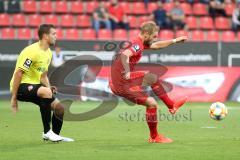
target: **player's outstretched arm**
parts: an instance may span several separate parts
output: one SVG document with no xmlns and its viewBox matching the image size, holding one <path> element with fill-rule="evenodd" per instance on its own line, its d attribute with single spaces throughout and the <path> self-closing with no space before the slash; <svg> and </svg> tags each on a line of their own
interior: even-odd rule
<svg viewBox="0 0 240 160">
<path fill-rule="evenodd" d="M 129 57 L 133 56 L 132 55 L 132 51 L 128 49 L 124 51 L 121 55 L 121 61 L 125 72 L 124 73 L 124 78 L 126 79 L 130 79 L 130 74 L 129 61 Z"/>
<path fill-rule="evenodd" d="M 150 49 L 159 49 L 164 48 L 170 45 L 181 42 L 185 42 L 188 38 L 187 36 L 182 36 L 175 39 L 162 41 L 154 41 L 152 44 L 151 42 Z"/>
<path fill-rule="evenodd" d="M 17 69 L 14 73 L 13 83 L 12 88 L 12 93 L 11 104 L 12 110 L 15 114 L 18 110 L 17 96 L 17 92 L 22 79 L 22 77 L 24 73 L 24 71 L 20 69 Z"/>
</svg>

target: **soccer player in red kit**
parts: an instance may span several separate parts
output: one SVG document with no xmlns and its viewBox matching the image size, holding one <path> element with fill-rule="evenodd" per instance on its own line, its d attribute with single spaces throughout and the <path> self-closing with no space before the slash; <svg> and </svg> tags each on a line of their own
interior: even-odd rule
<svg viewBox="0 0 240 160">
<path fill-rule="evenodd" d="M 164 102 L 168 108 L 171 114 L 175 114 L 178 109 L 187 101 L 187 97 L 175 100 L 171 99 L 168 95 L 164 90 L 163 82 L 157 76 L 157 75 L 148 71 L 137 71 L 133 69 L 139 61 L 142 55 L 143 49 L 155 49 L 153 50 L 164 48 L 175 43 L 183 42 L 187 40 L 186 36 L 179 37 L 175 39 L 171 40 L 161 41 L 157 40 L 158 32 L 159 28 L 154 22 L 150 21 L 142 24 L 139 35 L 135 39 L 131 41 L 131 46 L 126 49 L 120 51 L 119 53 L 113 61 L 111 71 L 111 77 L 109 85 L 113 93 L 117 95 L 125 98 L 129 100 L 134 103 L 146 106 L 146 119 L 150 132 L 149 143 L 170 143 L 173 141 L 171 139 L 164 136 L 157 131 L 157 103 L 155 99 L 147 94 L 143 88 L 143 86 L 151 86 L 152 90 L 156 96 Z"/>
</svg>

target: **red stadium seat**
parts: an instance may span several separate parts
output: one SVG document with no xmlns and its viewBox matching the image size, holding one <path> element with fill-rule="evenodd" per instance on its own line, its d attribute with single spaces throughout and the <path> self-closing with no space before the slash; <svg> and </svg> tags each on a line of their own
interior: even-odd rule
<svg viewBox="0 0 240 160">
<path fill-rule="evenodd" d="M 199 3 L 194 3 L 193 6 L 193 14 L 199 16 L 208 15 L 207 6 L 205 4 Z"/>
<path fill-rule="evenodd" d="M 150 14 L 154 12 L 152 11 L 155 11 L 158 7 L 156 3 L 154 2 L 149 2 L 148 5 L 148 13 L 150 13 Z"/>
<path fill-rule="evenodd" d="M 131 28 L 138 28 L 139 26 L 139 22 L 138 24 L 137 17 L 135 16 L 128 16 L 128 18 L 129 24 Z"/>
<path fill-rule="evenodd" d="M 1 39 L 15 39 L 15 30 L 11 28 L 3 28 L 1 31 Z"/>
<path fill-rule="evenodd" d="M 236 41 L 235 34 L 233 31 L 225 31 L 221 33 L 223 34 L 222 35 L 221 40 L 224 42 L 235 42 Z"/>
<path fill-rule="evenodd" d="M 114 29 L 113 35 L 113 39 L 116 40 L 122 41 L 120 40 L 124 41 L 125 40 L 126 42 L 127 38 L 127 34 L 126 30 L 122 29 L 116 29 L 115 31 Z"/>
<path fill-rule="evenodd" d="M 217 17 L 215 20 L 215 25 L 216 29 L 221 30 L 226 30 L 230 29 L 230 27 L 229 20 L 227 18 L 223 17 Z"/>
<path fill-rule="evenodd" d="M 192 31 L 191 37 L 192 41 L 199 42 L 200 41 L 204 41 L 204 36 L 203 32 L 199 30 L 194 30 L 196 31 Z"/>
<path fill-rule="evenodd" d="M 140 32 L 138 29 L 133 29 L 129 31 L 129 39 L 131 40 L 137 37 Z"/>
<path fill-rule="evenodd" d="M 41 16 L 37 14 L 32 14 L 34 15 L 30 15 L 28 18 L 28 25 L 31 27 L 38 27 L 41 23 L 42 25 L 42 17 Z"/>
<path fill-rule="evenodd" d="M 11 25 L 10 24 L 10 18 L 8 14 L 3 14 L 5 13 L 1 14 L 0 15 L 0 26 L 3 27 Z"/>
<path fill-rule="evenodd" d="M 190 16 L 186 18 L 186 23 L 189 29 L 197 29 L 198 27 L 196 18 L 192 16 Z"/>
<path fill-rule="evenodd" d="M 162 40 L 167 40 L 175 38 L 174 37 L 174 33 L 170 30 L 161 30 L 159 34 L 159 38 Z"/>
<path fill-rule="evenodd" d="M 55 13 L 67 13 L 68 11 L 67 2 L 65 1 L 56 1 L 55 8 Z"/>
<path fill-rule="evenodd" d="M 213 31 L 209 31 L 207 32 L 206 41 L 211 42 L 217 42 L 221 39 L 220 38 L 218 31 L 212 30 Z"/>
<path fill-rule="evenodd" d="M 146 14 L 147 13 L 143 2 L 133 2 L 132 5 L 133 8 L 132 11 L 133 14 Z"/>
<path fill-rule="evenodd" d="M 238 41 L 240 41 L 240 31 L 239 33 L 238 31 L 237 36 Z"/>
<path fill-rule="evenodd" d="M 58 24 L 58 17 L 56 15 L 50 14 L 45 16 L 44 17 L 44 23 L 47 23 L 52 24 L 56 26 L 58 26 L 59 22 Z"/>
<path fill-rule="evenodd" d="M 27 25 L 25 17 L 23 14 L 16 14 L 12 16 L 12 25 L 18 27 L 23 27 Z"/>
<path fill-rule="evenodd" d="M 190 4 L 188 3 L 181 3 L 180 5 L 186 16 L 187 15 L 191 15 L 192 13 L 192 8 Z"/>
<path fill-rule="evenodd" d="M 232 3 L 226 3 L 225 7 L 225 11 L 228 16 L 232 16 L 232 14 L 235 8 L 235 5 Z"/>
<path fill-rule="evenodd" d="M 163 7 L 167 12 L 171 10 L 174 6 L 174 4 L 170 2 L 166 3 L 164 3 Z"/>
<path fill-rule="evenodd" d="M 77 22 L 76 23 L 77 27 L 85 27 L 89 28 L 91 25 L 91 20 L 89 16 L 85 15 L 80 15 L 78 16 L 77 17 Z"/>
<path fill-rule="evenodd" d="M 72 15 L 66 14 L 67 15 L 62 15 L 61 18 L 61 26 L 64 27 L 75 27 L 75 24 L 74 19 Z"/>
<path fill-rule="evenodd" d="M 97 3 L 94 1 L 88 1 L 84 2 L 86 3 L 86 12 L 89 13 L 93 13 L 96 8 L 97 8 L 99 3 Z"/>
<path fill-rule="evenodd" d="M 83 13 L 83 3 L 80 1 L 73 1 L 70 3 L 71 5 L 70 9 L 71 7 L 70 12 L 74 14 L 79 14 Z"/>
<path fill-rule="evenodd" d="M 184 36 L 188 36 L 188 33 L 184 30 L 178 30 L 176 33 L 176 37 Z"/>
<path fill-rule="evenodd" d="M 35 0 L 26 0 L 28 1 L 23 1 L 22 11 L 26 13 L 36 13 L 37 11 L 37 5 Z"/>
<path fill-rule="evenodd" d="M 39 9 L 40 13 L 52 13 L 53 12 L 53 8 L 52 1 L 51 1 L 45 0 L 47 1 L 40 1 L 40 4 Z"/>
<path fill-rule="evenodd" d="M 132 7 L 130 6 L 132 6 L 130 2 L 121 2 L 119 3 L 122 8 L 123 8 L 125 13 L 128 14 L 132 14 Z"/>
<path fill-rule="evenodd" d="M 104 29 L 100 29 L 98 35 L 98 39 L 101 40 L 111 40 L 112 38 L 112 34 L 110 30 Z"/>
<path fill-rule="evenodd" d="M 96 34 L 94 29 L 83 29 L 81 33 L 82 33 L 81 36 L 82 34 L 81 39 L 86 40 L 96 40 Z"/>
<path fill-rule="evenodd" d="M 31 34 L 31 30 L 28 28 L 20 28 L 19 30 L 18 28 L 17 34 L 17 38 L 20 39 L 31 39 L 32 38 Z"/>
<path fill-rule="evenodd" d="M 140 16 L 139 19 L 139 25 L 143 24 L 142 23 L 150 20 L 149 17 L 150 16 Z"/>
<path fill-rule="evenodd" d="M 79 32 L 77 29 L 71 28 L 73 29 L 67 29 L 65 33 L 65 39 L 68 40 L 79 40 L 80 39 Z"/>
<path fill-rule="evenodd" d="M 200 20 L 200 28 L 203 29 L 209 29 L 210 30 L 214 28 L 214 23 L 212 18 L 207 16 L 205 17 L 201 17 Z"/>
</svg>

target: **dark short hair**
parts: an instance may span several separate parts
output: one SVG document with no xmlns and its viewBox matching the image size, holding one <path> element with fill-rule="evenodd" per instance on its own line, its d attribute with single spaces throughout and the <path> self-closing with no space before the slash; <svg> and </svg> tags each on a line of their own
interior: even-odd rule
<svg viewBox="0 0 240 160">
<path fill-rule="evenodd" d="M 38 30 L 38 36 L 41 41 L 42 38 L 44 33 L 45 34 L 49 34 L 50 32 L 50 30 L 51 28 L 55 28 L 55 26 L 51 24 L 44 24 L 40 25 L 40 26 Z"/>
</svg>

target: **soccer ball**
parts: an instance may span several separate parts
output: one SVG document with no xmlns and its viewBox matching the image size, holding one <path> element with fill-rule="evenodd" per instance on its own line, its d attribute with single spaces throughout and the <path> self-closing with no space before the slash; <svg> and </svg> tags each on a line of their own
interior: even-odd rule
<svg viewBox="0 0 240 160">
<path fill-rule="evenodd" d="M 217 103 L 213 103 L 210 107 L 209 110 L 209 114 L 212 119 L 216 120 L 220 121 L 218 120 L 223 120 L 226 116 L 228 113 L 227 107 L 222 103 L 218 102 L 215 102 Z"/>
</svg>

